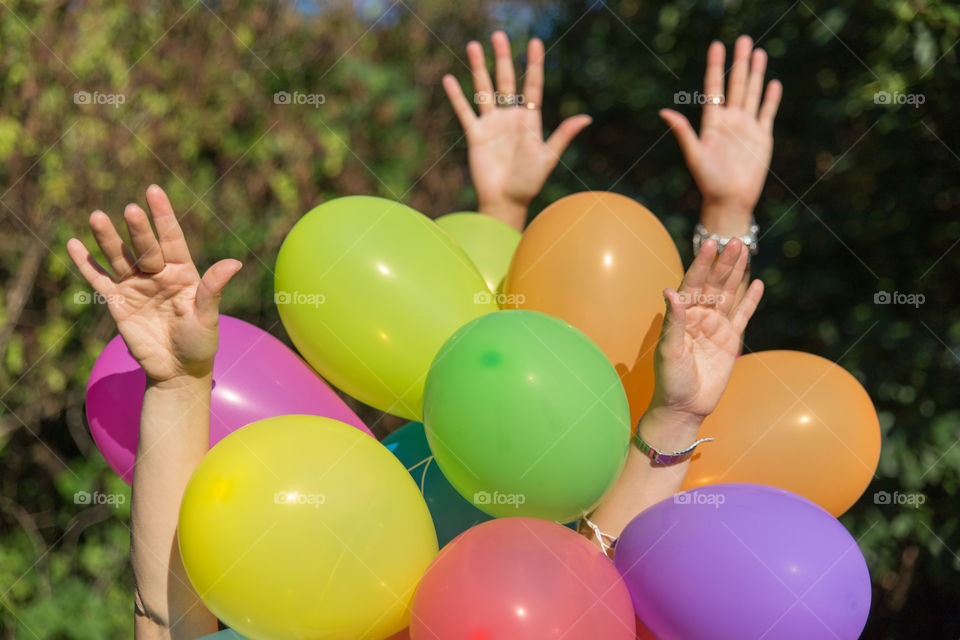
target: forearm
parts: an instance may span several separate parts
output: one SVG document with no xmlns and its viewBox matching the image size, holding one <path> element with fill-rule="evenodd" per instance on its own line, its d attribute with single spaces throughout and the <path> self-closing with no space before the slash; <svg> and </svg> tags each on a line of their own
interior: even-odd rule
<svg viewBox="0 0 960 640">
<path fill-rule="evenodd" d="M 144 398 L 131 504 L 131 558 L 136 588 L 137 610 L 135 630 L 137 640 L 195 638 L 218 631 L 216 618 L 208 611 L 192 588 L 181 563 L 176 534 L 181 497 L 192 472 L 208 450 L 211 377 L 183 377 L 157 383 L 148 383 Z"/>
<path fill-rule="evenodd" d="M 604 533 L 616 538 L 633 518 L 646 508 L 678 492 L 680 488 L 689 465 L 689 460 L 669 466 L 656 465 L 635 446 L 631 446 L 624 469 L 614 486 L 597 509 L 588 517 Z M 641 436 L 646 443 L 658 450 L 668 452 L 683 450 L 689 446 L 697 439 L 700 423 L 699 419 L 669 415 L 664 410 L 654 408 L 646 413 L 638 426 Z M 596 543 L 596 537 L 591 533 L 590 538 Z"/>
</svg>

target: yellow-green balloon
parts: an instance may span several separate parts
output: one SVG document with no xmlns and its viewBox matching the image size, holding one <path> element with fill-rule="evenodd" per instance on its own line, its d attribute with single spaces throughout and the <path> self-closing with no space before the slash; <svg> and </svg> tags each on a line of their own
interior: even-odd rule
<svg viewBox="0 0 960 640">
<path fill-rule="evenodd" d="M 301 354 L 326 379 L 350 395 L 382 410 L 417 421 L 421 418 L 423 386 L 430 363 L 445 340 L 462 325 L 498 308 L 491 300 L 484 279 L 462 248 L 430 219 L 402 203 L 371 196 L 349 196 L 328 201 L 307 213 L 293 228 L 280 248 L 275 275 L 275 297 L 284 327 Z"/>
<path fill-rule="evenodd" d="M 515 250 L 521 239 L 521 232 L 501 221 L 486 215 L 468 212 L 459 212 L 442 216 L 436 219 L 436 223 L 453 237 L 466 252 L 482 274 L 491 292 L 496 293 L 508 269 Z"/>
</svg>

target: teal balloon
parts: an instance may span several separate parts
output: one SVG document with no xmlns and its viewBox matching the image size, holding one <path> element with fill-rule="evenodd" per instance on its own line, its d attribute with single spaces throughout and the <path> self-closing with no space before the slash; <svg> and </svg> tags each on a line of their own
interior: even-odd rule
<svg viewBox="0 0 960 640">
<path fill-rule="evenodd" d="M 205 636 L 197 640 L 247 640 L 247 638 L 230 629 L 226 629 L 217 633 Z"/>
<path fill-rule="evenodd" d="M 427 374 L 424 398 L 424 423 L 429 446 L 444 475 L 460 494 L 486 512 L 497 517 L 524 516 L 562 522 L 578 519 L 597 505 L 619 476 L 627 455 L 630 436 L 630 416 L 626 395 L 618 374 L 606 356 L 588 336 L 565 321 L 537 311 L 506 310 L 487 314 L 464 325 L 441 347 Z"/>
<path fill-rule="evenodd" d="M 422 423 L 411 422 L 390 434 L 382 442 L 406 467 L 422 492 L 433 519 L 440 548 L 462 532 L 475 525 L 492 519 L 492 517 L 472 505 L 453 488 L 440 470 L 429 448 Z"/>
</svg>

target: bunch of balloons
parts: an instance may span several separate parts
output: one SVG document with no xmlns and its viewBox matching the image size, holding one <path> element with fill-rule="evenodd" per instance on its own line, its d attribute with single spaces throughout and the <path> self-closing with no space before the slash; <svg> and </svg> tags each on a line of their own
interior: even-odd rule
<svg viewBox="0 0 960 640">
<path fill-rule="evenodd" d="M 284 327 L 304 359 L 258 328 L 224 315 L 214 369 L 209 452 L 193 473 L 182 500 L 178 537 L 186 572 L 202 601 L 233 630 L 210 637 L 476 640 L 482 638 L 636 638 L 857 637 L 870 607 L 869 575 L 855 542 L 836 520 L 866 489 L 879 457 L 879 425 L 870 399 L 853 376 L 818 356 L 790 351 L 757 352 L 738 359 L 728 391 L 702 431 L 717 440 L 694 457 L 682 492 L 642 512 L 623 532 L 613 561 L 567 526 L 592 510 L 616 481 L 626 460 L 632 429 L 653 395 L 653 354 L 664 312 L 662 289 L 679 286 L 683 266 L 670 236 L 652 213 L 628 197 L 589 191 L 564 198 L 546 208 L 522 235 L 490 217 L 462 212 L 432 220 L 400 203 L 358 195 L 331 200 L 310 211 L 291 229 L 276 259 L 275 298 Z M 131 481 L 145 376 L 117 336 L 99 357 L 88 384 L 87 411 L 94 439 L 116 473 Z M 362 402 L 412 421 L 380 443 L 324 380 Z"/>
</svg>

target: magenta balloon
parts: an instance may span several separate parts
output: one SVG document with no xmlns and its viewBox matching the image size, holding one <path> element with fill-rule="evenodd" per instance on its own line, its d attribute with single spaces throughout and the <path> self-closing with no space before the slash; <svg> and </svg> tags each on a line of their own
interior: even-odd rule
<svg viewBox="0 0 960 640">
<path fill-rule="evenodd" d="M 832 515 L 807 499 L 784 490 L 759 484 L 717 484 L 683 492 L 646 509 L 627 525 L 616 545 L 615 562 L 629 589 L 638 616 L 660 640 L 741 640 L 752 637 L 774 640 L 808 640 L 812 638 L 857 639 L 865 626 L 871 603 L 871 583 L 866 563 L 855 540 Z"/>
<path fill-rule="evenodd" d="M 313 370 L 282 342 L 254 325 L 232 317 L 220 315 L 220 344 L 214 363 L 209 445 L 214 445 L 228 434 L 249 423 L 266 418 L 289 414 L 311 414 L 339 420 L 370 434 L 369 429 Z M 88 381 L 86 411 L 93 439 L 110 466 L 127 482 L 131 482 L 139 432 L 140 415 L 146 384 L 145 375 L 119 335 L 110 341 L 96 361 Z"/>
</svg>

